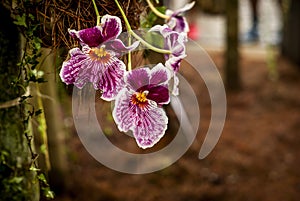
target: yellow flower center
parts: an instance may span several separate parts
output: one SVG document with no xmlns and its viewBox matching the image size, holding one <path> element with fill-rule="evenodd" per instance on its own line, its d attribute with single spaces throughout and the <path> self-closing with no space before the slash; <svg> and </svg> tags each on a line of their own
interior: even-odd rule
<svg viewBox="0 0 300 201">
<path fill-rule="evenodd" d="M 137 92 L 132 96 L 131 101 L 134 104 L 140 107 L 141 108 L 145 107 L 146 104 L 147 106 L 147 96 L 149 92 L 150 91 L 142 91 L 144 92 L 140 91 L 142 92 Z"/>
<path fill-rule="evenodd" d="M 99 47 L 101 48 L 92 48 L 89 53 L 90 57 L 94 60 L 96 60 L 104 62 L 108 61 L 110 57 L 110 55 L 107 51 L 106 52 L 104 47 L 103 47 Z"/>
<path fill-rule="evenodd" d="M 100 47 L 102 48 L 94 48 L 93 50 L 94 54 L 95 54 L 99 57 L 105 57 L 107 53 L 104 48 Z"/>
<path fill-rule="evenodd" d="M 147 91 L 142 91 L 144 92 L 139 92 L 136 94 L 136 98 L 139 102 L 143 103 L 147 101 L 147 96 L 149 92 Z"/>
</svg>

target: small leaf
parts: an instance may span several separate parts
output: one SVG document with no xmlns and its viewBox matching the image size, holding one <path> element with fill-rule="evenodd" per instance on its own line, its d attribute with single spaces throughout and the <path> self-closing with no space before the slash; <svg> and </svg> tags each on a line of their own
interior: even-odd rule
<svg viewBox="0 0 300 201">
<path fill-rule="evenodd" d="M 47 184 L 47 181 L 44 174 L 39 174 L 38 177 L 39 180 L 45 184 Z"/>
<path fill-rule="evenodd" d="M 21 26 L 23 26 L 27 28 L 26 19 L 26 15 L 24 14 L 21 16 L 16 16 L 16 21 L 14 21 L 14 24 Z"/>
<path fill-rule="evenodd" d="M 54 192 L 49 189 L 51 188 L 47 187 L 45 188 L 43 188 L 45 198 L 46 197 L 47 198 L 54 199 Z"/>
<path fill-rule="evenodd" d="M 24 178 L 22 177 L 14 177 L 8 181 L 11 183 L 14 183 L 18 184 L 22 182 Z"/>
</svg>

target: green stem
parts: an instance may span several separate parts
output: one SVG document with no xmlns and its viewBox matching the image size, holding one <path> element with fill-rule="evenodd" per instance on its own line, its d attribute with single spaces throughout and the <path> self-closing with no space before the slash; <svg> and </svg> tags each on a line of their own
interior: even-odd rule
<svg viewBox="0 0 300 201">
<path fill-rule="evenodd" d="M 118 1 L 119 0 L 115 0 L 115 2 L 117 5 L 122 15 L 125 22 L 125 25 L 128 32 L 130 33 L 131 29 L 132 30 L 129 22 L 123 10 Z M 128 63 L 127 67 L 128 71 L 131 71 L 132 70 L 131 55 L 131 51 L 129 51 L 128 54 Z M 132 45 L 131 44 L 131 38 L 129 35 L 128 42 L 128 46 Z"/>
<path fill-rule="evenodd" d="M 152 11 L 153 12 L 159 17 L 164 18 L 162 19 L 167 19 L 167 20 L 171 17 L 164 14 L 157 10 L 153 4 L 152 4 L 150 0 L 146 0 L 149 6 Z"/>
<path fill-rule="evenodd" d="M 120 5 L 118 1 L 119 0 L 115 0 L 115 2 L 117 5 L 121 13 L 125 23 L 125 25 L 129 33 L 131 30 L 132 30 L 129 22 L 126 16 L 124 11 Z"/>
<path fill-rule="evenodd" d="M 156 47 L 150 44 L 146 41 L 143 39 L 133 31 L 131 29 L 130 34 L 138 40 L 144 45 L 148 48 L 156 52 L 164 54 L 171 54 L 171 51 L 170 50 L 162 49 Z"/>
<path fill-rule="evenodd" d="M 97 20 L 97 26 L 101 25 L 100 24 L 100 17 L 99 12 L 97 6 L 95 2 L 95 0 L 92 0 L 95 12 L 96 12 Z"/>
<path fill-rule="evenodd" d="M 127 64 L 128 71 L 131 71 L 132 69 L 131 55 L 131 51 L 129 51 L 128 54 L 128 66 Z M 131 44 L 131 38 L 129 35 L 128 42 L 128 46 L 132 45 Z"/>
<path fill-rule="evenodd" d="M 126 27 L 129 33 L 144 45 L 150 49 L 156 52 L 164 54 L 171 54 L 171 51 L 169 50 L 161 49 L 154 46 L 150 44 L 143 39 L 139 36 L 132 30 L 127 18 L 123 10 L 118 1 L 119 0 L 115 0 L 116 3 L 120 11 L 125 22 Z"/>
</svg>

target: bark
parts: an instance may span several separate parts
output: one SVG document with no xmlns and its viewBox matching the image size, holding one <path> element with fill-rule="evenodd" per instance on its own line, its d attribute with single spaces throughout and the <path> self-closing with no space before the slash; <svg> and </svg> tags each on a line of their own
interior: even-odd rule
<svg viewBox="0 0 300 201">
<path fill-rule="evenodd" d="M 284 31 L 282 45 L 282 54 L 292 61 L 293 62 L 298 65 L 300 65 L 300 19 L 299 21 L 300 15 L 300 1 L 298 0 L 291 0 L 291 2 L 288 13 L 287 14 L 287 18 L 284 24 Z"/>
<path fill-rule="evenodd" d="M 226 87 L 230 90 L 235 90 L 240 88 L 241 87 L 239 71 L 239 61 L 238 40 L 238 0 L 234 0 L 230 1 L 226 1 L 226 16 L 227 22 L 226 43 L 227 47 L 225 55 L 226 64 L 225 65 Z"/>
<path fill-rule="evenodd" d="M 19 75 L 17 64 L 20 53 L 20 36 L 16 28 L 10 19 L 10 12 L 5 9 L 0 4 L 0 19 L 6 19 L 1 21 L 0 38 L 0 119 L 0 195 L 0 199 L 4 201 L 17 201 L 22 200 L 31 201 L 35 201 L 39 200 L 39 183 L 35 172 L 30 170 L 32 162 L 32 156 L 29 147 L 28 141 L 24 134 L 26 130 L 30 130 L 23 122 L 22 114 L 23 114 L 25 108 L 18 104 L 18 97 L 25 92 L 13 84 Z M 28 135 L 32 135 L 29 132 Z M 30 146 L 34 146 L 31 143 Z"/>
<path fill-rule="evenodd" d="M 66 153 L 65 138 L 66 133 L 64 128 L 63 119 L 61 108 L 62 107 L 59 103 L 58 93 L 57 91 L 58 87 L 58 82 L 60 82 L 60 78 L 56 77 L 58 74 L 55 69 L 55 54 L 48 48 L 42 48 L 42 57 L 41 70 L 43 70 L 45 74 L 44 78 L 48 81 L 40 85 L 40 86 L 47 125 L 47 131 L 49 150 L 50 161 L 51 167 L 49 173 L 49 180 L 51 188 L 57 193 L 59 193 L 59 191 L 63 191 L 66 185 L 66 177 L 68 170 L 67 157 Z"/>
</svg>

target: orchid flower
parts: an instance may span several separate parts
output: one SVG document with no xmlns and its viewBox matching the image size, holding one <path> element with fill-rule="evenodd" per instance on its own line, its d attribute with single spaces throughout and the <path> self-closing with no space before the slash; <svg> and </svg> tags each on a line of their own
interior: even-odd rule
<svg viewBox="0 0 300 201">
<path fill-rule="evenodd" d="M 174 31 L 186 33 L 190 32 L 189 31 L 189 26 L 186 19 L 182 14 L 187 11 L 191 9 L 194 6 L 195 2 L 195 1 L 192 2 L 187 4 L 183 7 L 175 11 L 174 11 L 167 9 L 166 11 L 166 15 L 170 17 L 169 18 L 167 21 L 167 25 Z"/>
<path fill-rule="evenodd" d="M 124 80 L 123 79 L 126 68 L 125 64 L 118 57 L 138 46 L 138 42 L 133 43 L 130 47 L 126 47 L 121 40 L 117 39 L 122 30 L 122 26 L 120 18 L 110 15 L 106 15 L 101 18 L 101 25 L 77 31 L 75 30 L 69 30 L 70 35 L 75 38 L 78 39 L 83 49 L 74 48 L 69 51 L 70 59 L 64 62 L 60 74 L 61 80 L 67 84 L 72 84 L 81 89 L 88 82 L 92 83 L 96 90 L 101 90 L 102 94 L 101 98 L 105 100 L 113 100 L 124 84 Z"/>
<path fill-rule="evenodd" d="M 165 48 L 170 50 L 172 54 L 165 54 L 165 60 L 166 58 L 165 66 L 173 71 L 174 83 L 172 95 L 178 95 L 178 79 L 176 75 L 176 74 L 179 70 L 180 64 L 183 58 L 187 57 L 186 56 L 185 42 L 187 42 L 187 35 L 184 33 L 180 33 L 172 30 L 166 25 L 157 25 L 153 27 L 148 31 L 154 31 L 158 32 L 163 36 L 164 40 L 164 44 Z"/>
<path fill-rule="evenodd" d="M 165 19 L 166 20 L 166 24 L 170 27 L 169 28 L 180 33 L 186 33 L 186 35 L 189 31 L 189 26 L 186 19 L 183 15 L 183 13 L 189 10 L 195 5 L 195 1 L 192 2 L 187 4 L 183 7 L 179 9 L 174 11 L 167 9 L 165 14 L 159 12 L 154 6 L 151 2 L 150 0 L 147 0 L 147 2 L 152 11 L 158 16 Z"/>
<path fill-rule="evenodd" d="M 149 68 L 141 68 L 130 71 L 125 77 L 125 81 L 126 85 L 116 97 L 115 106 L 113 110 L 113 117 L 120 131 L 126 132 L 131 130 L 138 146 L 145 149 L 151 147 L 159 141 L 163 136 L 167 128 L 168 120 L 165 112 L 162 107 L 163 104 L 168 104 L 170 100 L 168 88 L 168 83 L 170 79 L 170 74 L 168 69 L 167 69 L 160 63 L 150 70 Z"/>
</svg>

